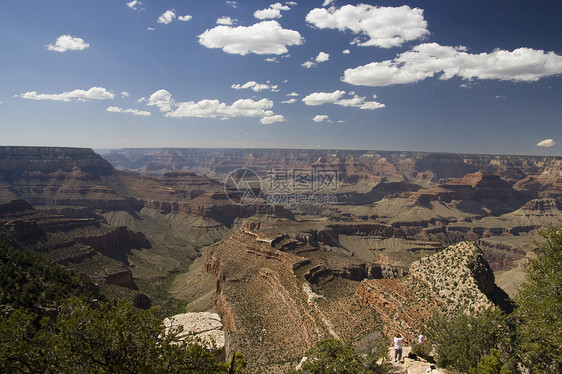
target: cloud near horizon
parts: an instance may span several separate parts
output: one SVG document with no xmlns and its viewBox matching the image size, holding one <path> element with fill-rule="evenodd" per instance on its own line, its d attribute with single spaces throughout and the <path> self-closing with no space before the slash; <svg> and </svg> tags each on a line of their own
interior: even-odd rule
<svg viewBox="0 0 562 374">
<path fill-rule="evenodd" d="M 78 37 L 74 37 L 70 35 L 60 35 L 57 39 L 54 45 L 52 44 L 47 45 L 47 49 L 51 51 L 62 52 L 69 50 L 83 50 L 91 46 L 82 39 Z"/>
<path fill-rule="evenodd" d="M 38 94 L 36 91 L 32 91 L 21 94 L 18 96 L 24 99 L 39 100 L 44 100 L 61 101 L 68 102 L 72 99 L 76 99 L 79 101 L 85 101 L 89 99 L 106 100 L 112 100 L 115 96 L 113 93 L 102 87 L 92 87 L 88 90 L 83 90 L 77 89 L 69 92 L 65 92 L 60 94 Z"/>
<path fill-rule="evenodd" d="M 423 16 L 423 10 L 418 8 L 413 9 L 406 5 L 399 7 L 381 7 L 364 4 L 357 5 L 346 5 L 340 8 L 331 7 L 327 9 L 321 8 L 315 8 L 307 14 L 306 21 L 320 29 L 337 29 L 341 31 L 349 30 L 355 34 L 361 35 L 350 44 L 356 44 L 360 46 L 375 46 L 383 48 L 397 47 L 408 41 L 419 39 L 429 34 L 428 25 Z"/>
<path fill-rule="evenodd" d="M 512 51 L 500 50 L 495 50 L 491 53 L 472 54 L 467 52 L 467 48 L 463 46 L 442 46 L 436 43 L 426 43 L 416 46 L 411 50 L 400 54 L 393 60 L 374 62 L 358 67 L 345 70 L 342 80 L 349 84 L 375 87 L 414 83 L 437 76 L 441 81 L 457 77 L 468 80 L 477 79 L 492 79 L 506 81 L 515 81 L 534 82 L 543 77 L 562 74 L 562 57 L 552 52 L 546 52 L 529 48 L 519 48 Z"/>
<path fill-rule="evenodd" d="M 235 117 L 261 117 L 260 122 L 263 124 L 270 124 L 278 122 L 284 122 L 285 118 L 281 115 L 276 114 L 270 110 L 273 106 L 273 102 L 268 99 L 263 99 L 256 101 L 249 99 L 241 99 L 236 101 L 230 105 L 223 103 L 216 99 L 206 99 L 196 102 L 192 101 L 184 102 L 176 102 L 168 91 L 161 89 L 152 94 L 149 99 L 147 105 L 153 105 L 159 107 L 161 111 L 166 112 L 165 117 L 180 118 L 188 117 L 205 118 L 214 118 L 227 119 Z"/>
<path fill-rule="evenodd" d="M 557 144 L 553 139 L 545 139 L 536 144 L 537 146 L 542 147 L 551 147 Z"/>
<path fill-rule="evenodd" d="M 226 25 L 220 25 L 207 30 L 198 36 L 200 44 L 208 48 L 221 48 L 225 53 L 234 54 L 245 55 L 249 53 L 254 53 L 260 55 L 268 54 L 281 55 L 288 52 L 287 46 L 300 45 L 305 41 L 298 31 L 285 29 L 276 21 L 271 20 L 269 21 L 263 21 L 250 26 L 242 26 L 234 27 Z"/>
</svg>

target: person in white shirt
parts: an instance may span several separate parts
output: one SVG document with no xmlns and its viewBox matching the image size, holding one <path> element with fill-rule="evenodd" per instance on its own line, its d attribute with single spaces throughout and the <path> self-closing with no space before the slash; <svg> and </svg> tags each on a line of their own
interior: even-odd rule
<svg viewBox="0 0 562 374">
<path fill-rule="evenodd" d="M 395 351 L 394 358 L 394 362 L 401 362 L 402 358 L 402 346 L 404 337 L 400 334 L 397 334 L 394 338 L 394 345 Z"/>
</svg>

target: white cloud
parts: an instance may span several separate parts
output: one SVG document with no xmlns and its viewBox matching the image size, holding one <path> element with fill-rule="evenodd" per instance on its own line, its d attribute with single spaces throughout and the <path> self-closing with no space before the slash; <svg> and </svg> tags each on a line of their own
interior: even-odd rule
<svg viewBox="0 0 562 374">
<path fill-rule="evenodd" d="M 167 10 L 160 16 L 159 17 L 157 21 L 158 23 L 167 24 L 171 23 L 176 17 L 175 11 L 171 10 Z"/>
<path fill-rule="evenodd" d="M 141 103 L 146 101 L 148 100 L 144 97 L 142 97 L 138 99 L 137 102 L 137 103 Z"/>
<path fill-rule="evenodd" d="M 271 124 L 279 122 L 285 122 L 285 118 L 281 115 L 274 115 L 270 116 L 264 117 L 260 120 L 260 123 L 265 124 Z"/>
<path fill-rule="evenodd" d="M 134 10 L 138 10 L 142 4 L 142 2 L 137 0 L 134 0 L 127 3 L 126 4 L 128 7 Z"/>
<path fill-rule="evenodd" d="M 249 53 L 262 54 L 273 54 L 280 55 L 288 52 L 287 46 L 298 45 L 303 44 L 303 39 L 298 31 L 283 29 L 278 21 L 265 21 L 249 26 L 242 26 L 234 27 L 222 25 L 216 27 L 205 31 L 199 36 L 199 43 L 208 48 L 221 48 L 225 53 L 245 55 Z"/>
<path fill-rule="evenodd" d="M 237 19 L 233 19 L 228 16 L 224 17 L 221 17 L 217 19 L 216 23 L 220 25 L 233 25 L 236 21 L 237 23 Z"/>
<path fill-rule="evenodd" d="M 318 63 L 323 62 L 325 62 L 329 60 L 329 54 L 324 52 L 320 52 L 313 60 L 307 61 L 304 63 L 300 65 L 306 68 L 308 68 L 315 67 Z"/>
<path fill-rule="evenodd" d="M 220 102 L 216 99 L 206 99 L 198 102 L 191 101 L 179 103 L 176 109 L 166 114 L 167 117 L 181 118 L 186 117 L 214 118 L 219 117 L 223 118 L 240 117 L 270 117 L 276 115 L 270 109 L 273 105 L 272 100 L 264 99 L 257 101 L 250 99 L 242 99 L 235 101 L 231 106 Z"/>
<path fill-rule="evenodd" d="M 552 52 L 547 52 L 525 48 L 518 48 L 511 52 L 504 50 L 496 50 L 491 53 L 469 54 L 466 47 L 460 46 L 456 47 L 442 46 L 436 43 L 425 43 L 417 46 L 412 49 L 399 55 L 393 60 L 375 62 L 345 71 L 342 80 L 350 84 L 376 87 L 413 83 L 439 75 L 439 79 L 446 80 L 457 76 L 467 80 L 478 79 L 490 79 L 532 82 L 546 76 L 562 74 L 562 57 Z"/>
<path fill-rule="evenodd" d="M 121 91 L 121 96 L 124 97 L 128 97 L 130 96 L 129 92 L 125 91 L 123 91 L 122 93 Z"/>
<path fill-rule="evenodd" d="M 278 59 L 276 58 L 278 57 L 272 57 L 264 59 L 264 61 L 268 62 L 279 63 Z"/>
<path fill-rule="evenodd" d="M 258 92 L 265 90 L 270 90 L 273 92 L 279 92 L 278 85 L 263 84 L 253 81 L 249 81 L 242 85 L 240 84 L 233 84 L 230 88 L 237 89 L 246 89 L 251 88 L 253 91 Z"/>
<path fill-rule="evenodd" d="M 330 56 L 329 54 L 324 52 L 320 52 L 316 58 L 315 59 L 315 60 L 317 63 L 324 62 L 328 61 Z"/>
<path fill-rule="evenodd" d="M 322 3 L 322 7 L 326 7 L 333 3 L 335 1 L 333 0 L 324 0 L 323 5 Z"/>
<path fill-rule="evenodd" d="M 306 105 L 313 106 L 322 105 L 328 103 L 334 103 L 340 99 L 344 94 L 345 96 L 345 91 L 338 90 L 331 93 L 323 92 L 318 92 L 310 94 L 303 98 L 302 100 Z"/>
<path fill-rule="evenodd" d="M 80 101 L 84 101 L 90 99 L 96 99 L 100 100 L 113 99 L 115 95 L 113 93 L 102 87 L 91 87 L 88 91 L 77 89 L 70 92 L 66 92 L 59 94 L 39 94 L 35 91 L 27 92 L 19 95 L 22 99 L 43 100 L 63 101 L 68 102 L 72 99 L 76 99 Z"/>
<path fill-rule="evenodd" d="M 167 91 L 162 89 L 155 92 L 149 97 L 147 105 L 152 106 L 156 106 L 163 112 L 167 112 L 172 110 L 172 106 L 176 104 L 173 99 L 171 94 Z"/>
<path fill-rule="evenodd" d="M 342 51 L 342 54 L 350 54 L 350 50 L 348 49 L 346 49 Z"/>
<path fill-rule="evenodd" d="M 326 121 L 327 122 L 331 122 L 328 115 L 316 115 L 313 119 L 314 122 L 322 122 Z"/>
<path fill-rule="evenodd" d="M 274 3 L 269 6 L 269 8 L 264 9 L 255 11 L 254 13 L 254 17 L 260 19 L 271 19 L 278 18 L 282 17 L 281 13 L 281 9 L 285 11 L 290 10 L 290 7 L 286 5 L 282 5 L 281 3 Z"/>
<path fill-rule="evenodd" d="M 53 51 L 60 52 L 64 52 L 68 50 L 83 50 L 89 47 L 90 45 L 84 42 L 83 38 L 73 37 L 70 35 L 60 35 L 57 39 L 54 45 L 51 44 L 47 45 L 47 49 Z"/>
<path fill-rule="evenodd" d="M 187 117 L 227 119 L 235 117 L 261 117 L 260 123 L 267 124 L 284 121 L 283 115 L 276 115 L 271 109 L 273 105 L 272 101 L 268 99 L 263 99 L 256 101 L 249 99 L 241 99 L 236 101 L 230 105 L 223 103 L 216 99 L 206 99 L 196 102 L 192 101 L 184 102 L 176 102 L 168 91 L 162 89 L 153 93 L 148 100 L 147 105 L 159 106 L 160 111 L 166 112 L 165 117 L 182 118 Z"/>
<path fill-rule="evenodd" d="M 537 146 L 542 147 L 551 147 L 557 144 L 556 143 L 553 139 L 545 139 L 536 144 Z"/>
<path fill-rule="evenodd" d="M 298 100 L 294 98 L 292 98 L 287 100 L 281 102 L 281 103 L 290 104 L 294 103 Z"/>
<path fill-rule="evenodd" d="M 150 112 L 146 111 L 142 111 L 135 109 L 123 109 L 115 106 L 111 106 L 106 108 L 106 111 L 110 112 L 123 113 L 128 113 L 139 116 L 150 116 L 151 114 Z"/>
<path fill-rule="evenodd" d="M 375 46 L 386 48 L 401 46 L 405 42 L 418 39 L 429 34 L 427 23 L 423 17 L 423 10 L 417 8 L 413 9 L 406 5 L 399 7 L 379 7 L 363 4 L 355 5 L 346 5 L 338 9 L 333 7 L 328 9 L 316 8 L 310 11 L 305 18 L 307 22 L 321 29 L 328 28 L 342 31 L 349 30 L 361 36 L 355 43 L 361 46 Z"/>
<path fill-rule="evenodd" d="M 288 6 L 294 6 L 298 5 L 298 3 L 293 1 L 288 1 L 284 3 Z"/>
<path fill-rule="evenodd" d="M 178 19 L 179 21 L 183 21 L 184 22 L 188 21 L 192 19 L 192 16 L 190 15 L 186 15 L 182 16 L 179 16 Z"/>
<path fill-rule="evenodd" d="M 233 8 L 237 8 L 237 2 L 235 1 L 226 1 L 226 4 L 232 7 Z"/>
<path fill-rule="evenodd" d="M 152 27 L 147 27 L 147 30 L 149 31 L 153 31 L 156 29 Z"/>
<path fill-rule="evenodd" d="M 345 91 L 338 90 L 330 93 L 324 92 L 318 92 L 310 94 L 303 98 L 302 101 L 307 105 L 312 106 L 316 106 L 330 103 L 346 107 L 354 107 L 366 110 L 373 110 L 383 108 L 385 107 L 385 105 L 375 101 L 367 101 L 366 97 L 361 97 L 352 93 L 349 94 L 354 96 L 350 98 L 343 98 Z M 375 94 L 372 98 L 376 98 Z"/>
<path fill-rule="evenodd" d="M 292 92 L 288 94 L 285 96 L 296 97 L 300 96 L 299 94 L 295 92 Z"/>
</svg>

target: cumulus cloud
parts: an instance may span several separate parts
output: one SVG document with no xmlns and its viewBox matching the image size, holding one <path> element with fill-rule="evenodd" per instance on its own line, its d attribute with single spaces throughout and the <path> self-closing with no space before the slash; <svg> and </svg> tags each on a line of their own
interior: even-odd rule
<svg viewBox="0 0 562 374">
<path fill-rule="evenodd" d="M 262 118 L 260 121 L 260 123 L 265 124 L 271 124 L 281 122 L 285 122 L 285 118 L 281 115 L 270 115 L 272 116 L 267 116 Z"/>
<path fill-rule="evenodd" d="M 318 92 L 310 94 L 303 98 L 302 101 L 307 105 L 312 106 L 316 106 L 330 103 L 346 107 L 355 107 L 360 109 L 371 110 L 379 109 L 385 107 L 384 104 L 374 101 L 367 101 L 366 97 L 359 96 L 352 92 L 348 93 L 353 97 L 343 98 L 346 92 L 341 90 L 337 90 L 331 93 L 325 92 Z M 372 98 L 376 98 L 375 94 Z"/>
<path fill-rule="evenodd" d="M 350 54 L 350 50 L 348 49 L 346 49 L 342 51 L 342 54 Z"/>
<path fill-rule="evenodd" d="M 453 47 L 449 46 L 442 46 L 436 43 L 425 43 L 417 46 L 412 49 L 399 55 L 393 60 L 377 62 L 345 70 L 342 80 L 350 84 L 376 87 L 413 83 L 438 75 L 439 79 L 446 80 L 455 77 L 460 77 L 467 80 L 478 79 L 489 79 L 532 82 L 546 76 L 562 74 L 562 57 L 552 52 L 548 52 L 526 48 L 518 48 L 513 51 L 495 50 L 490 53 L 471 54 L 467 52 L 467 48 L 462 46 Z"/>
<path fill-rule="evenodd" d="M 217 26 L 212 29 L 208 29 L 199 36 L 199 43 L 208 48 L 221 48 L 225 53 L 245 55 L 249 53 L 262 54 L 271 54 L 280 55 L 288 52 L 287 46 L 298 45 L 303 44 L 303 39 L 298 31 L 283 29 L 277 21 L 272 20 L 270 21 L 265 21 L 249 26 L 241 26 L 235 27 L 223 25 Z"/>
<path fill-rule="evenodd" d="M 115 95 L 113 93 L 102 87 L 92 87 L 88 90 L 82 90 L 78 89 L 68 92 L 64 92 L 60 94 L 39 94 L 35 91 L 27 92 L 19 95 L 22 99 L 42 100 L 63 101 L 68 102 L 72 100 L 72 99 L 76 99 L 80 101 L 84 101 L 90 99 L 96 99 L 100 100 L 113 99 Z"/>
<path fill-rule="evenodd" d="M 363 4 L 356 5 L 346 5 L 338 9 L 332 7 L 328 9 L 316 8 L 310 11 L 305 18 L 307 22 L 321 29 L 328 28 L 343 31 L 348 30 L 360 36 L 354 43 L 363 46 L 375 46 L 386 48 L 401 46 L 405 42 L 418 39 L 429 34 L 427 23 L 423 17 L 423 10 L 417 8 L 413 9 L 406 5 L 399 7 L 379 7 Z"/>
<path fill-rule="evenodd" d="M 176 104 L 173 99 L 171 94 L 167 91 L 162 88 L 151 95 L 148 100 L 147 105 L 152 106 L 156 106 L 163 112 L 167 112 L 172 110 L 172 106 Z"/>
<path fill-rule="evenodd" d="M 553 139 L 545 139 L 536 144 L 537 146 L 542 147 L 551 147 L 557 144 L 556 143 Z"/>
<path fill-rule="evenodd" d="M 124 97 L 128 97 L 130 96 L 129 92 L 125 91 L 123 91 L 122 93 L 121 91 L 121 96 Z"/>
<path fill-rule="evenodd" d="M 258 83 L 254 81 L 250 81 L 243 84 L 233 84 L 230 88 L 237 89 L 251 89 L 256 92 L 259 92 L 265 90 L 270 90 L 274 92 L 279 92 L 278 85 L 271 85 L 268 83 L 264 84 Z"/>
<path fill-rule="evenodd" d="M 268 62 L 279 63 L 278 59 L 275 57 L 272 57 L 264 59 L 264 61 Z"/>
<path fill-rule="evenodd" d="M 151 114 L 150 112 L 146 111 L 142 111 L 135 109 L 123 109 L 115 106 L 111 106 L 106 108 L 106 111 L 110 112 L 121 113 L 128 113 L 139 116 L 150 116 Z"/>
<path fill-rule="evenodd" d="M 345 91 L 337 90 L 331 93 L 323 92 L 318 92 L 310 94 L 303 98 L 302 100 L 306 105 L 313 106 L 322 105 L 328 103 L 334 103 L 340 99 L 344 94 L 345 96 Z"/>
<path fill-rule="evenodd" d="M 314 122 L 322 122 L 326 121 L 327 122 L 331 122 L 328 115 L 316 115 L 313 119 Z"/>
<path fill-rule="evenodd" d="M 233 19 L 228 16 L 224 17 L 221 17 L 217 19 L 216 23 L 220 25 L 233 25 L 237 20 L 238 19 Z"/>
<path fill-rule="evenodd" d="M 161 111 L 166 112 L 165 117 L 182 118 L 186 117 L 209 118 L 215 118 L 226 119 L 236 117 L 261 117 L 260 122 L 263 124 L 269 124 L 277 122 L 284 122 L 284 116 L 275 114 L 271 109 L 274 103 L 268 99 L 263 99 L 256 101 L 249 99 L 241 99 L 236 101 L 230 105 L 223 103 L 216 99 L 205 99 L 200 101 L 176 102 L 168 91 L 162 89 L 153 93 L 148 100 L 147 105 L 153 105 L 159 107 Z"/>
<path fill-rule="evenodd" d="M 175 11 L 171 10 L 167 10 L 160 16 L 159 17 L 157 21 L 158 23 L 167 24 L 171 23 L 176 17 Z"/>
<path fill-rule="evenodd" d="M 260 19 L 271 19 L 278 18 L 282 17 L 281 13 L 281 9 L 285 11 L 290 10 L 290 7 L 286 5 L 282 5 L 281 3 L 274 3 L 269 6 L 269 8 L 264 9 L 255 11 L 254 13 L 254 17 Z"/>
<path fill-rule="evenodd" d="M 290 104 L 297 102 L 297 99 L 293 98 L 286 100 L 281 102 L 281 103 Z"/>
<path fill-rule="evenodd" d="M 324 0 L 323 4 L 322 5 L 323 7 L 327 7 L 328 6 L 334 2 L 334 0 Z"/>
<path fill-rule="evenodd" d="M 320 52 L 315 58 L 315 59 L 307 61 L 300 65 L 306 68 L 310 68 L 315 66 L 319 63 L 328 61 L 330 56 L 329 54 L 324 52 Z"/>
<path fill-rule="evenodd" d="M 142 2 L 137 0 L 134 0 L 127 3 L 126 4 L 128 7 L 134 10 L 138 10 L 142 4 Z"/>
<path fill-rule="evenodd" d="M 178 19 L 179 21 L 183 21 L 184 22 L 188 21 L 192 19 L 192 16 L 190 15 L 186 15 L 182 16 L 179 16 Z"/>
<path fill-rule="evenodd" d="M 74 37 L 70 35 L 60 35 L 57 39 L 54 45 L 52 44 L 47 45 L 47 49 L 53 51 L 60 52 L 64 52 L 68 50 L 83 50 L 89 47 L 90 45 L 84 42 L 83 38 Z"/>
<path fill-rule="evenodd" d="M 296 97 L 300 96 L 299 94 L 295 92 L 292 92 L 288 94 L 285 96 Z"/>
</svg>

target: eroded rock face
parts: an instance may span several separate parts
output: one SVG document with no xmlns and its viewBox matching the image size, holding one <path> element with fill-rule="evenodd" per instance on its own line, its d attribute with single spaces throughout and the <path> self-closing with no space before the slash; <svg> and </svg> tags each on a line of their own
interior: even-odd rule
<svg viewBox="0 0 562 374">
<path fill-rule="evenodd" d="M 296 255 L 296 251 L 284 252 L 273 247 L 276 241 L 274 237 L 261 232 L 255 234 L 248 229 L 254 225 L 247 224 L 228 238 L 216 243 L 207 249 L 204 269 L 217 277 L 217 308 L 222 319 L 226 334 L 226 350 L 231 351 L 241 351 L 248 360 L 250 372 L 262 372 L 266 368 L 279 363 L 299 360 L 302 356 L 316 341 L 329 336 L 354 339 L 375 328 L 376 322 L 368 308 L 362 305 L 349 294 L 338 299 L 319 302 L 313 297 L 310 284 L 298 273 L 307 271 L 307 266 L 315 266 L 309 259 Z M 345 318 L 350 314 L 354 315 L 353 319 Z"/>
<path fill-rule="evenodd" d="M 419 332 L 419 328 L 429 319 L 434 312 L 454 313 L 458 311 L 475 311 L 495 305 L 509 311 L 512 307 L 509 298 L 505 292 L 495 285 L 494 276 L 479 247 L 474 242 L 463 242 L 450 246 L 442 251 L 417 261 L 412 264 L 406 277 L 394 280 L 363 280 L 355 295 L 361 302 L 370 307 L 382 318 L 385 332 L 389 337 L 397 333 L 403 333 L 407 340 L 413 341 Z"/>
</svg>

